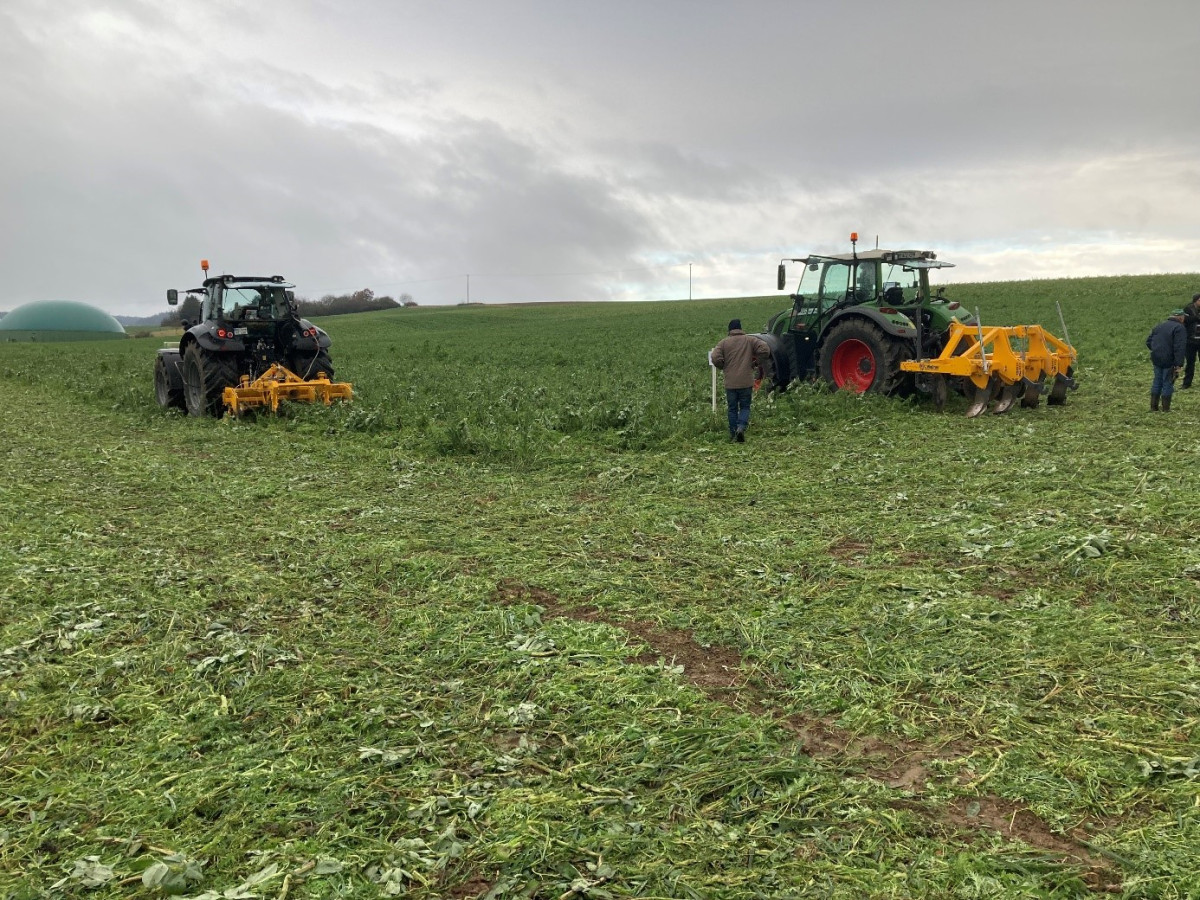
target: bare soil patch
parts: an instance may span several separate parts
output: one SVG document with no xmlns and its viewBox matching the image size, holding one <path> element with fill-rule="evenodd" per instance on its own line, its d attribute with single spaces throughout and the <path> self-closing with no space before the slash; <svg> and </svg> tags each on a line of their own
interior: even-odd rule
<svg viewBox="0 0 1200 900">
<path fill-rule="evenodd" d="M 870 544 L 856 539 L 845 537 L 832 544 L 828 550 L 828 554 L 841 561 L 859 565 L 872 549 Z"/>
<path fill-rule="evenodd" d="M 973 746 L 960 740 L 948 740 L 937 747 L 892 736 L 887 738 L 851 733 L 826 716 L 794 714 L 783 716 L 765 706 L 764 699 L 778 687 L 767 683 L 751 684 L 745 675 L 740 654 L 731 648 L 699 645 L 687 630 L 666 628 L 653 622 L 612 618 L 596 608 L 564 604 L 548 591 L 506 579 L 497 586 L 496 597 L 501 603 L 532 602 L 543 607 L 548 615 L 578 621 L 602 623 L 625 630 L 651 647 L 628 661 L 651 665 L 661 659 L 683 666 L 683 678 L 721 703 L 771 718 L 795 734 L 811 757 L 835 759 L 859 769 L 863 775 L 896 789 L 909 791 L 919 801 L 932 777 L 931 763 L 961 759 L 969 755 Z M 917 802 L 906 806 L 945 826 L 968 834 L 986 829 L 1058 857 L 1081 868 L 1083 881 L 1093 890 L 1110 891 L 1120 886 L 1121 878 L 1110 861 L 1091 851 L 1079 838 L 1056 833 L 1032 811 L 997 795 L 979 794 L 936 808 Z M 838 546 L 849 555 L 866 550 L 866 546 L 846 541 Z"/>
</svg>

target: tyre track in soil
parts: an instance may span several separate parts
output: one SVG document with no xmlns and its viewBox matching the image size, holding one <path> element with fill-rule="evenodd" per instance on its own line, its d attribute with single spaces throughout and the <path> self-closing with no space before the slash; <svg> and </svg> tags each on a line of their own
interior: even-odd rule
<svg viewBox="0 0 1200 900">
<path fill-rule="evenodd" d="M 983 830 L 1022 842 L 1079 869 L 1081 878 L 1092 892 L 1113 893 L 1121 891 L 1122 875 L 1113 862 L 1089 846 L 1085 820 L 1065 835 L 1057 833 L 1025 806 L 994 794 L 973 794 L 936 809 L 920 801 L 932 776 L 931 763 L 958 759 L 970 754 L 971 744 L 952 740 L 936 746 L 894 737 L 885 739 L 853 733 L 838 726 L 831 717 L 797 713 L 783 714 L 763 704 L 770 691 L 780 689 L 768 681 L 760 685 L 749 683 L 743 673 L 741 654 L 720 644 L 702 648 L 687 630 L 667 628 L 649 621 L 615 618 L 594 607 L 566 605 L 550 592 L 512 580 L 502 580 L 493 594 L 502 605 L 528 601 L 542 607 L 550 617 L 603 624 L 624 630 L 652 648 L 626 660 L 650 665 L 663 658 L 684 665 L 683 678 L 714 700 L 733 708 L 767 718 L 796 735 L 808 756 L 855 764 L 863 774 L 892 788 L 910 791 L 914 800 L 896 802 L 893 806 L 919 813 L 938 826 L 971 842 Z"/>
</svg>

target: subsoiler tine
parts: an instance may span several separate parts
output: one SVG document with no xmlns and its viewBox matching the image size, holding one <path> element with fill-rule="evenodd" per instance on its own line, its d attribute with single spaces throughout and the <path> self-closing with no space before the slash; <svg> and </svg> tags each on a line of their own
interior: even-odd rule
<svg viewBox="0 0 1200 900">
<path fill-rule="evenodd" d="M 1077 389 L 1077 385 L 1074 379 L 1066 375 L 1060 374 L 1056 374 L 1053 387 L 1047 400 L 1048 405 L 1064 405 L 1066 401 L 1068 389 L 1072 390 Z"/>
<path fill-rule="evenodd" d="M 1031 380 L 1027 378 L 1024 380 L 1025 390 L 1021 402 L 1022 407 L 1027 408 L 1036 408 L 1040 402 L 1040 397 L 1044 388 L 1045 380 L 1044 375 L 1036 381 Z"/>
<path fill-rule="evenodd" d="M 1003 384 L 1000 391 L 996 404 L 993 410 L 993 414 L 1002 414 L 1010 411 L 1017 398 L 1017 384 Z"/>
<path fill-rule="evenodd" d="M 968 381 L 967 384 L 974 389 L 974 396 L 966 414 L 970 418 L 976 417 L 986 410 L 987 406 L 991 399 L 993 391 L 993 380 L 989 379 L 988 383 L 982 388 L 974 386 L 973 382 Z"/>
</svg>

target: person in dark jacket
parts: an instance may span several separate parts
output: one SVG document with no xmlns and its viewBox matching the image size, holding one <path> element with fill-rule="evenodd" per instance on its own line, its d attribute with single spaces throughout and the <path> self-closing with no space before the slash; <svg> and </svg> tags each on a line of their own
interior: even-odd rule
<svg viewBox="0 0 1200 900">
<path fill-rule="evenodd" d="M 1184 323 L 1187 334 L 1186 360 L 1181 387 L 1186 389 L 1191 387 L 1193 379 L 1197 354 L 1200 350 L 1200 293 L 1195 293 L 1192 298 L 1192 302 L 1185 308 L 1185 318 Z"/>
<path fill-rule="evenodd" d="M 745 334 L 738 319 L 732 319 L 728 327 L 728 335 L 709 353 L 712 365 L 722 370 L 727 399 L 729 432 L 732 440 L 744 442 L 750 415 L 750 409 L 756 373 L 770 359 L 770 348 L 760 337 Z"/>
<path fill-rule="evenodd" d="M 1165 412 L 1169 412 L 1174 388 L 1174 382 L 1184 361 L 1187 336 L 1184 324 L 1185 313 L 1183 309 L 1177 309 L 1172 311 L 1165 321 L 1156 325 L 1147 338 L 1146 345 L 1150 351 L 1154 374 L 1151 390 L 1151 411 L 1158 411 L 1160 407 Z"/>
</svg>

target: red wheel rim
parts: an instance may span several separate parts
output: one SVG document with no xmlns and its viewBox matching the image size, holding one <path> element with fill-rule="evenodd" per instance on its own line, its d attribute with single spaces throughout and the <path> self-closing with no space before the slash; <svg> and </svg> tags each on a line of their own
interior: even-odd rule
<svg viewBox="0 0 1200 900">
<path fill-rule="evenodd" d="M 848 388 L 857 393 L 861 393 L 869 389 L 875 380 L 876 372 L 875 357 L 869 346 L 858 339 L 850 339 L 841 343 L 834 351 L 831 369 L 834 382 L 838 388 Z"/>
</svg>

